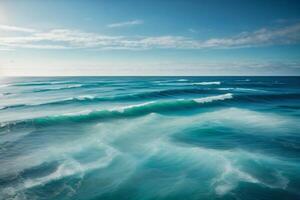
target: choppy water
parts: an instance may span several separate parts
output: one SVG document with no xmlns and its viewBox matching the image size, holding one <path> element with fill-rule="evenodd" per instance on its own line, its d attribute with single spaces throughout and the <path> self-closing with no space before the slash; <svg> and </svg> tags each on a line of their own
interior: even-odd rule
<svg viewBox="0 0 300 200">
<path fill-rule="evenodd" d="M 181 199 L 300 199 L 300 78 L 296 77 L 108 77 L 52 77 L 50 78 L 6 78 L 0 80 L 0 199 L 56 199 L 96 200 L 101 199 Z"/>
</svg>

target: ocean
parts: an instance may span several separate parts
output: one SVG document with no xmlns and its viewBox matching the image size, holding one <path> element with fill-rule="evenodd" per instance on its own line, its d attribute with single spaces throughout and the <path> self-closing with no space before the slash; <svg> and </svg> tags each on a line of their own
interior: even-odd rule
<svg viewBox="0 0 300 200">
<path fill-rule="evenodd" d="M 250 200 L 257 199 L 300 200 L 300 77 L 33 77 L 0 78 L 0 200 L 7 200 L 103 200 L 145 200 L 176 199 L 180 200 L 233 199 Z"/>
</svg>

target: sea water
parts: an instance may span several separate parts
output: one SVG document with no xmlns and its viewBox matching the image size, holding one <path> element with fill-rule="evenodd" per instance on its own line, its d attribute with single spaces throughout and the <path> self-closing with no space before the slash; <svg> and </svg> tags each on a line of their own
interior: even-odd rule
<svg viewBox="0 0 300 200">
<path fill-rule="evenodd" d="M 154 199 L 244 199 L 300 199 L 300 77 L 48 77 L 22 78 L 0 78 L 0 200 L 45 199 L 54 200 L 74 199 L 78 200 L 121 199 L 149 200 Z"/>
</svg>

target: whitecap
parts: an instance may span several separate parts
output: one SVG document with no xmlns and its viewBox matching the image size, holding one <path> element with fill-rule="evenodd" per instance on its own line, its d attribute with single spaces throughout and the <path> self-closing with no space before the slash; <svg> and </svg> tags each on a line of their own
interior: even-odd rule
<svg viewBox="0 0 300 200">
<path fill-rule="evenodd" d="M 72 99 L 84 100 L 88 100 L 86 99 L 91 100 L 96 98 L 96 97 L 92 95 L 83 95 L 81 96 L 75 97 Z"/>
<path fill-rule="evenodd" d="M 192 83 L 192 85 L 219 85 L 222 83 L 219 81 L 215 81 L 213 82 L 202 82 Z"/>
<path fill-rule="evenodd" d="M 109 109 L 112 111 L 116 111 L 123 112 L 128 109 L 140 107 L 146 106 L 152 104 L 156 102 L 154 101 L 148 101 L 150 102 L 140 103 L 142 104 L 137 104 L 125 106 L 118 108 Z"/>
<path fill-rule="evenodd" d="M 185 79 L 179 79 L 176 81 L 181 82 L 185 82 L 189 80 Z"/>
<path fill-rule="evenodd" d="M 268 92 L 264 90 L 263 90 L 248 88 L 217 88 L 217 90 L 220 90 L 225 91 L 223 90 L 227 91 L 230 90 L 234 90 L 238 92 Z"/>
<path fill-rule="evenodd" d="M 214 96 L 206 97 L 196 99 L 192 99 L 196 102 L 199 103 L 207 103 L 220 100 L 224 100 L 233 98 L 233 94 L 229 93 L 226 93 L 228 94 Z"/>
</svg>

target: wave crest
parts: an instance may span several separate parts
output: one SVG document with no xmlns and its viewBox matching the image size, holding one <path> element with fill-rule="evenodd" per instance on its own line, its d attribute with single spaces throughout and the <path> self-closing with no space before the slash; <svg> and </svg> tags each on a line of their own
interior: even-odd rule
<svg viewBox="0 0 300 200">
<path fill-rule="evenodd" d="M 96 120 L 104 120 L 117 118 L 132 117 L 136 117 L 141 116 L 152 113 L 160 113 L 173 112 L 177 110 L 196 108 L 201 104 L 207 103 L 211 103 L 217 101 L 222 101 L 228 99 L 230 99 L 234 96 L 230 93 L 222 95 L 219 95 L 194 99 L 182 99 L 167 101 L 155 101 L 147 102 L 140 104 L 132 105 L 106 110 L 92 111 L 87 113 L 81 114 L 76 113 L 74 114 L 68 114 L 52 116 L 43 117 L 15 122 L 9 122 L 5 124 L 1 124 L 1 128 L 9 127 L 14 126 L 21 124 L 44 125 L 61 123 L 70 122 L 78 122 Z"/>
</svg>

